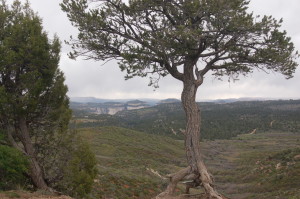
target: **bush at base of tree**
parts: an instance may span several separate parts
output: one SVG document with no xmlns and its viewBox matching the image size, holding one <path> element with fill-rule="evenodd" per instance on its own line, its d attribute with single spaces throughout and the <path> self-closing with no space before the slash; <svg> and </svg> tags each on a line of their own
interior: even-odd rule
<svg viewBox="0 0 300 199">
<path fill-rule="evenodd" d="M 96 159 L 95 155 L 91 150 L 88 144 L 80 140 L 77 140 L 78 144 L 76 148 L 71 155 L 71 159 L 67 164 L 64 171 L 64 176 L 63 180 L 59 183 L 59 187 L 64 193 L 68 194 L 77 198 L 87 198 L 87 195 L 91 192 L 94 181 L 97 174 L 96 163 Z"/>
<path fill-rule="evenodd" d="M 27 172 L 28 168 L 28 162 L 26 158 L 17 150 L 11 147 L 3 145 L 0 145 L 0 190 L 6 190 L 15 188 L 18 185 L 23 184 L 26 180 L 25 176 L 23 175 Z"/>
</svg>

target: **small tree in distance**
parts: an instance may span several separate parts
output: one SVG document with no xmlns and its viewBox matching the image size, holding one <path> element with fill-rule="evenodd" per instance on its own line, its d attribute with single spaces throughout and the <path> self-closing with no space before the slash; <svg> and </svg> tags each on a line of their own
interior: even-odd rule
<svg viewBox="0 0 300 199">
<path fill-rule="evenodd" d="M 70 39 L 74 50 L 70 55 L 73 58 L 84 56 L 89 59 L 100 60 L 109 60 L 114 59 L 119 60 L 119 66 L 122 70 L 127 72 L 126 78 L 138 76 L 156 75 L 160 78 L 151 78 L 151 84 L 156 85 L 158 79 L 165 76 L 169 74 L 183 83 L 183 89 L 181 97 L 183 107 L 186 114 L 185 147 L 188 166 L 178 172 L 171 175 L 169 184 L 166 190 L 156 198 L 166 198 L 173 194 L 178 182 L 184 178 L 189 178 L 199 182 L 203 186 L 208 198 L 223 198 L 213 187 L 213 181 L 201 157 L 201 152 L 199 143 L 200 137 L 200 110 L 195 100 L 198 87 L 203 83 L 205 76 L 210 70 L 214 76 L 228 76 L 232 78 L 250 73 L 255 69 L 278 72 L 286 76 L 286 78 L 291 78 L 297 66 L 298 53 L 294 51 L 294 46 L 285 32 L 280 30 L 282 20 L 278 21 L 270 16 L 259 17 L 247 12 L 249 1 L 244 0 L 131 0 L 127 2 L 119 0 L 94 0 L 89 2 L 85 0 L 64 0 L 61 6 L 68 16 L 73 25 L 79 29 L 78 39 Z"/>
</svg>

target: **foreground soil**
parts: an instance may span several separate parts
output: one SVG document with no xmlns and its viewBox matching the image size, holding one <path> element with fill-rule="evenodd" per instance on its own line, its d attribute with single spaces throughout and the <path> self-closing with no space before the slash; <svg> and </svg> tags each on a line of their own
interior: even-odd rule
<svg viewBox="0 0 300 199">
<path fill-rule="evenodd" d="M 51 195 L 49 194 L 36 192 L 32 193 L 24 191 L 9 191 L 5 192 L 0 192 L 0 199 L 72 199 L 71 197 L 67 196 L 62 196 L 64 195 L 59 196 Z"/>
</svg>

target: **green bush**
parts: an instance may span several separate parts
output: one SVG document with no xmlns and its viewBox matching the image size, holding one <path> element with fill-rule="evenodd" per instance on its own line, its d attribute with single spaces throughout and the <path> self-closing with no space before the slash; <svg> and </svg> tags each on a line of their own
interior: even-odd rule
<svg viewBox="0 0 300 199">
<path fill-rule="evenodd" d="M 86 198 L 89 193 L 91 192 L 94 181 L 97 174 L 95 154 L 91 150 L 88 144 L 81 141 L 78 146 L 73 152 L 72 156 L 65 168 L 64 178 L 61 182 L 61 188 L 68 194 L 77 198 Z"/>
<path fill-rule="evenodd" d="M 15 187 L 25 181 L 26 177 L 25 179 L 24 173 L 28 170 L 28 162 L 26 158 L 17 150 L 13 148 L 8 146 L 0 145 L 0 190 L 4 190 L 11 189 Z"/>
</svg>

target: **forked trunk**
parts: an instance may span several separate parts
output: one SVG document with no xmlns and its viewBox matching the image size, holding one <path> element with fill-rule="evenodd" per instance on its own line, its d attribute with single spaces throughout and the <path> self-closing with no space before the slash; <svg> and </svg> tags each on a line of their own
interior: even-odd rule
<svg viewBox="0 0 300 199">
<path fill-rule="evenodd" d="M 23 118 L 22 117 L 19 121 L 19 127 L 20 131 L 18 136 L 24 147 L 25 154 L 26 154 L 29 160 L 30 172 L 31 173 L 29 173 L 33 183 L 38 189 L 50 190 L 44 179 L 42 170 L 36 158 L 35 150 L 32 142 L 30 136 L 27 124 L 26 125 L 26 120 Z"/>
</svg>

